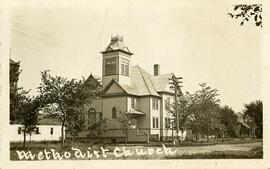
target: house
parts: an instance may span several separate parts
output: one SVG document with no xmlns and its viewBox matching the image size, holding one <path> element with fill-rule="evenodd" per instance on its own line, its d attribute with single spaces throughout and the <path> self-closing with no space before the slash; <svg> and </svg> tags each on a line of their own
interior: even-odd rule
<svg viewBox="0 0 270 169">
<path fill-rule="evenodd" d="M 237 113 L 238 121 L 237 119 L 236 133 L 237 137 L 243 137 L 241 138 L 248 137 L 252 137 L 252 129 L 247 123 L 245 119 L 243 114 L 241 113 Z"/>
<path fill-rule="evenodd" d="M 171 105 L 174 103 L 174 92 L 170 88 L 169 79 L 172 77 L 173 73 L 165 74 L 160 74 L 160 65 L 155 63 L 153 73 L 152 75 L 139 66 L 132 66 L 132 58 L 134 54 L 124 43 L 123 37 L 117 35 L 112 37 L 108 46 L 101 52 L 102 56 L 102 95 L 94 100 L 92 104 L 86 106 L 86 128 L 90 126 L 94 123 L 103 119 L 107 119 L 107 127 L 108 129 L 105 134 L 105 137 L 117 142 L 122 140 L 124 136 L 117 119 L 120 112 L 128 113 L 137 122 L 130 131 L 128 137 L 128 142 L 146 142 L 150 140 L 165 140 L 174 136 L 176 136 L 176 132 L 172 130 L 172 123 L 173 117 L 169 110 Z M 78 134 L 79 137 L 86 137 L 88 131 L 86 130 Z M 182 137 L 186 138 L 186 130 Z M 178 135 L 182 135 L 180 131 Z"/>
<path fill-rule="evenodd" d="M 43 115 L 39 115 L 39 119 L 37 124 L 35 128 L 31 134 L 27 134 L 26 136 L 26 140 L 37 141 L 60 141 L 61 139 L 61 125 L 57 120 L 50 118 L 46 117 Z M 24 129 L 23 125 L 19 124 L 10 124 L 10 133 L 14 133 L 10 135 L 10 140 L 13 141 L 23 141 L 24 137 Z"/>
</svg>

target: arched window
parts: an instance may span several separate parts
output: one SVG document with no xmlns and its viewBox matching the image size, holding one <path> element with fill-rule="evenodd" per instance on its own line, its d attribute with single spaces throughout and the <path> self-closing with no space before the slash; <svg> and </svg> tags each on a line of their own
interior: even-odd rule
<svg viewBox="0 0 270 169">
<path fill-rule="evenodd" d="M 113 107 L 112 110 L 112 119 L 117 118 L 117 111 L 115 107 Z"/>
<path fill-rule="evenodd" d="M 94 124 L 96 121 L 96 110 L 94 108 L 90 108 L 88 111 L 88 125 Z"/>
</svg>

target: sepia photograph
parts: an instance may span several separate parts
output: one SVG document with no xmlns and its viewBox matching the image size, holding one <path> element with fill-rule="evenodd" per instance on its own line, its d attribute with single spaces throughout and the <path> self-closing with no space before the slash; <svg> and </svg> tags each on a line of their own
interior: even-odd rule
<svg viewBox="0 0 270 169">
<path fill-rule="evenodd" d="M 82 1 L 75 2 L 71 0 L 61 3 L 48 0 L 38 2 L 33 0 L 26 3 L 14 0 L 8 7 L 8 22 L 9 42 L 7 59 L 9 84 L 8 89 L 8 130 L 9 158 L 10 162 L 21 161 L 119 160 L 156 160 L 171 161 L 192 159 L 201 160 L 248 159 L 261 159 L 265 157 L 263 136 L 263 54 L 262 50 L 263 6 L 261 2 L 241 3 L 230 1 L 173 1 Z"/>
</svg>

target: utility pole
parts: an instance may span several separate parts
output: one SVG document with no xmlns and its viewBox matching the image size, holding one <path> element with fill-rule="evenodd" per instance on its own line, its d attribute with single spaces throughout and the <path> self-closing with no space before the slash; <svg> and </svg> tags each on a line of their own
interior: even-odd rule
<svg viewBox="0 0 270 169">
<path fill-rule="evenodd" d="M 173 91 L 174 89 L 175 105 L 174 104 L 175 108 L 175 110 L 174 108 L 175 114 L 176 127 L 177 139 L 178 142 L 179 138 L 179 124 L 178 109 L 178 102 L 177 97 L 179 94 L 182 95 L 181 87 L 184 87 L 179 85 L 181 84 L 179 83 L 183 83 L 183 82 L 179 80 L 184 79 L 181 77 L 177 77 L 173 74 L 172 78 L 168 79 L 170 80 L 169 84 L 171 85 L 170 87 Z"/>
</svg>

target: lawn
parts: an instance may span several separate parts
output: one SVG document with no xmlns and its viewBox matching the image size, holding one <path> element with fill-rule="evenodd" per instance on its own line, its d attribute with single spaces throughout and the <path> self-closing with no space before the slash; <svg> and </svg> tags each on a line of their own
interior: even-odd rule
<svg viewBox="0 0 270 169">
<path fill-rule="evenodd" d="M 203 153 L 188 154 L 184 154 L 172 156 L 165 156 L 165 159 L 262 159 L 263 157 L 263 151 L 262 146 L 257 146 L 252 148 L 248 151 L 235 151 L 231 150 L 219 151 L 214 151 Z"/>
<path fill-rule="evenodd" d="M 74 142 L 68 141 L 64 147 L 62 147 L 60 142 L 32 142 L 28 147 L 24 149 L 21 142 L 10 142 L 10 160 L 26 160 L 25 155 L 29 155 L 28 160 L 82 160 L 119 159 L 119 160 L 126 159 L 133 159 L 131 160 L 140 159 L 248 159 L 257 159 L 263 157 L 262 142 L 261 140 L 230 140 L 232 141 L 220 142 L 186 142 L 177 144 L 173 144 L 168 142 L 152 142 L 148 144 L 92 144 L 88 142 L 82 142 L 78 141 Z M 175 151 L 175 153 L 171 152 Z"/>
</svg>

